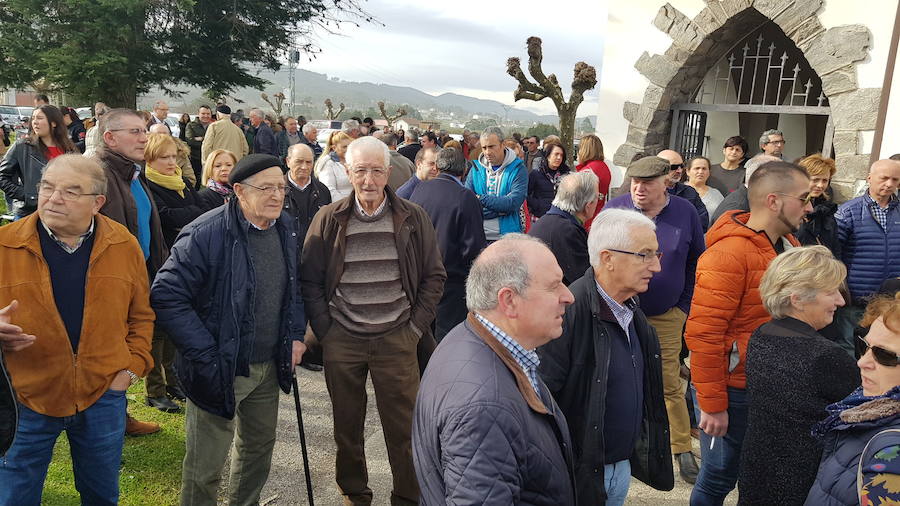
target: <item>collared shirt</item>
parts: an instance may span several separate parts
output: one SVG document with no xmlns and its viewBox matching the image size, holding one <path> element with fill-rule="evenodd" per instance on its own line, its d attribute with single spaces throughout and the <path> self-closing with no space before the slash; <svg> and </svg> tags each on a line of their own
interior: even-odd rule
<svg viewBox="0 0 900 506">
<path fill-rule="evenodd" d="M 526 350 L 517 342 L 509 336 L 498 327 L 476 312 L 475 316 L 478 321 L 487 328 L 490 333 L 508 350 L 525 373 L 536 393 L 541 398 L 537 374 L 537 368 L 540 364 L 540 360 L 537 353 L 533 350 Z"/>
<path fill-rule="evenodd" d="M 59 239 L 50 228 L 49 228 L 41 221 L 39 221 L 50 238 L 63 249 L 66 253 L 71 254 L 75 253 L 83 244 L 85 240 L 93 234 L 95 223 L 93 217 L 88 230 L 83 234 L 78 237 L 75 246 L 71 246 Z"/>
<path fill-rule="evenodd" d="M 670 201 L 670 195 L 667 190 L 666 197 L 666 201 L 663 207 L 661 208 L 659 213 L 657 213 L 657 216 L 662 213 L 662 209 L 663 210 L 669 205 Z M 634 209 L 644 215 L 644 211 L 640 208 L 636 202 L 633 202 L 633 205 Z M 652 220 L 656 221 L 656 217 L 655 215 L 652 219 Z"/>
<path fill-rule="evenodd" d="M 289 172 L 288 177 L 288 181 L 296 188 L 300 190 L 305 190 L 311 183 L 311 177 L 308 178 L 306 183 L 302 186 L 297 183 L 293 178 L 291 174 Z"/>
<path fill-rule="evenodd" d="M 359 212 L 364 216 L 369 217 L 373 217 L 380 214 L 383 210 L 388 200 L 385 194 L 382 204 L 372 213 L 365 211 L 360 202 L 357 196 L 356 199 L 356 207 Z"/>
<path fill-rule="evenodd" d="M 892 195 L 889 200 L 888 205 L 883 208 L 874 200 L 868 192 L 864 193 L 865 200 L 868 204 L 876 220 L 880 224 L 882 228 L 886 227 L 888 208 L 889 210 L 890 204 L 898 197 Z"/>
<path fill-rule="evenodd" d="M 626 305 L 620 304 L 610 297 L 603 289 L 599 283 L 595 279 L 595 284 L 598 291 L 601 296 L 607 304 L 620 326 L 624 331 L 630 343 L 630 329 L 634 315 L 634 311 Z"/>
</svg>

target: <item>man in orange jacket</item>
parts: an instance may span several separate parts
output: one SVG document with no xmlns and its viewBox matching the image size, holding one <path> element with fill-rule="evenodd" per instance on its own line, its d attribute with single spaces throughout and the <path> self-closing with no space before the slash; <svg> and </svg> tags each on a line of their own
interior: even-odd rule
<svg viewBox="0 0 900 506">
<path fill-rule="evenodd" d="M 83 504 L 118 504 L 118 478 L 124 439 L 126 402 L 125 392 L 135 378 L 145 375 L 153 364 L 150 352 L 154 315 L 149 303 L 148 279 L 143 254 L 136 238 L 122 225 L 98 213 L 105 201 L 107 178 L 97 162 L 79 155 L 61 155 L 48 164 L 39 183 L 37 213 L 0 229 L 0 307 L 0 340 L 16 394 L 19 417 L 15 441 L 0 465 L 0 505 L 40 505 L 43 484 L 57 437 L 65 430 L 71 449 L 76 486 Z"/>
<path fill-rule="evenodd" d="M 759 293 L 759 283 L 770 261 L 786 249 L 800 245 L 793 236 L 807 212 L 813 211 L 809 201 L 809 178 L 803 169 L 793 164 L 778 161 L 763 164 L 748 180 L 750 211 L 727 211 L 707 234 L 707 250 L 699 259 L 691 311 L 684 336 L 691 353 L 691 374 L 699 411 L 701 434 L 701 470 L 691 496 L 691 505 L 720 504 L 736 484 L 742 443 L 746 426 L 747 406 L 745 394 L 746 380 L 744 362 L 749 337 L 755 329 L 770 319 L 762 304 Z"/>
</svg>

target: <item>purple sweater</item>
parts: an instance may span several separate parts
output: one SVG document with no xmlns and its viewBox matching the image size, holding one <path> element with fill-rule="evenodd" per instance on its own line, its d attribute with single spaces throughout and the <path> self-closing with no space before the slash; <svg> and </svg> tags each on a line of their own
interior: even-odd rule
<svg viewBox="0 0 900 506">
<path fill-rule="evenodd" d="M 661 272 L 655 274 L 649 284 L 648 291 L 640 295 L 640 306 L 647 316 L 656 316 L 664 313 L 673 307 L 677 307 L 688 314 L 694 289 L 696 269 L 699 256 L 705 251 L 705 243 L 703 231 L 697 211 L 691 202 L 671 194 L 669 203 L 654 220 L 657 227 L 656 232 L 659 248 L 663 255 L 661 261 Z M 605 207 L 635 210 L 630 194 L 625 194 L 608 202 Z"/>
</svg>

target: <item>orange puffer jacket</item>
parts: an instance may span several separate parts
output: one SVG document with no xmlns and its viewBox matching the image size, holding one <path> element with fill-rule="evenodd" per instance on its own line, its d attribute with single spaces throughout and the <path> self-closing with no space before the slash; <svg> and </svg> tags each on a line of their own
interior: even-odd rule
<svg viewBox="0 0 900 506">
<path fill-rule="evenodd" d="M 691 352 L 691 379 L 696 388 L 701 409 L 709 414 L 724 411 L 728 408 L 727 387 L 746 388 L 745 362 L 747 346 L 751 333 L 771 318 L 763 307 L 759 292 L 760 281 L 770 261 L 775 258 L 776 252 L 765 232 L 756 232 L 745 225 L 750 215 L 747 211 L 726 211 L 706 235 L 707 249 L 699 259 L 692 305 L 685 332 L 685 340 Z M 791 234 L 787 238 L 793 247 L 800 245 Z"/>
</svg>

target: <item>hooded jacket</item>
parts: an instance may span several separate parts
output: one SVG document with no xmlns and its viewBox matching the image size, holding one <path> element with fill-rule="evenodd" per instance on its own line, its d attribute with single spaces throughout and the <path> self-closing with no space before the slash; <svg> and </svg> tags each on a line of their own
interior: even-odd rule
<svg viewBox="0 0 900 506">
<path fill-rule="evenodd" d="M 490 165 L 487 161 L 486 156 L 482 153 L 474 163 L 468 175 L 465 186 L 474 192 L 482 204 L 482 214 L 485 221 L 498 219 L 500 235 L 523 231 L 519 216 L 519 211 L 525 201 L 528 187 L 528 172 L 523 163 L 510 148 L 505 148 L 503 161 L 497 170 L 500 174 L 497 193 L 489 193 L 487 187 L 487 171 Z"/>
<path fill-rule="evenodd" d="M 776 250 L 764 231 L 754 231 L 745 225 L 751 213 L 740 211 L 728 211 L 714 224 L 706 236 L 707 250 L 699 258 L 691 310 L 686 326 L 685 339 L 691 353 L 691 378 L 696 388 L 701 409 L 709 414 L 724 411 L 728 408 L 727 387 L 746 389 L 745 358 L 750 335 L 771 318 L 761 303 L 759 284 L 768 265 L 776 255 Z M 781 238 L 793 246 L 800 246 L 792 234 Z"/>
</svg>

